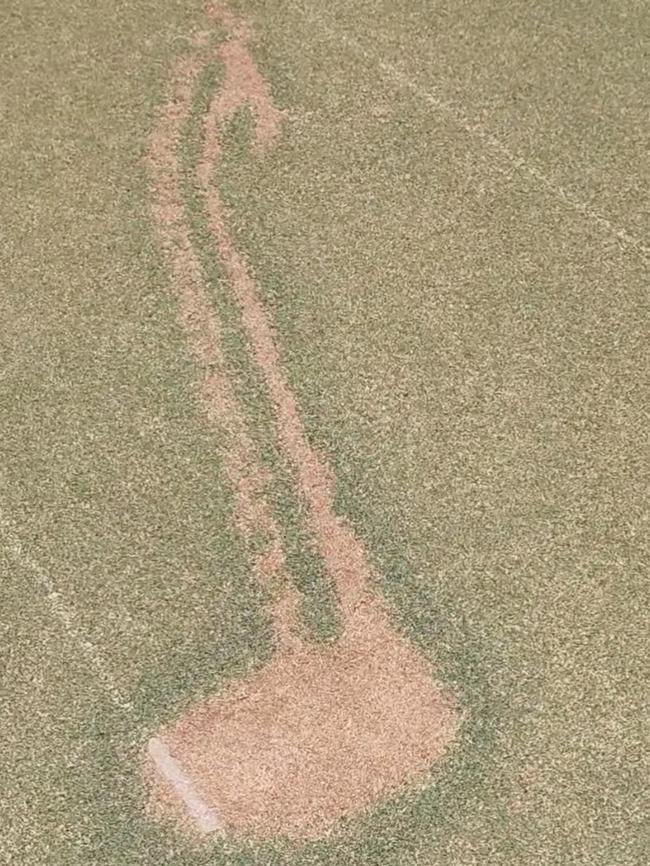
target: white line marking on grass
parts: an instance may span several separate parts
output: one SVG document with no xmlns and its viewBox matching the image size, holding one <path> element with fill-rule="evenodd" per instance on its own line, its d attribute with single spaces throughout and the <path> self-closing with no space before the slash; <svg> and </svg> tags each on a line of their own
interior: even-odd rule
<svg viewBox="0 0 650 866">
<path fill-rule="evenodd" d="M 621 243 L 634 248 L 645 263 L 650 263 L 650 247 L 623 227 L 617 225 L 604 215 L 579 199 L 563 187 L 552 180 L 540 170 L 515 154 L 510 148 L 481 123 L 471 118 L 459 104 L 446 98 L 434 90 L 426 89 L 399 69 L 394 63 L 384 60 L 375 53 L 365 48 L 356 38 L 329 24 L 320 14 L 298 7 L 299 11 L 308 18 L 316 21 L 333 37 L 376 65 L 385 76 L 402 88 L 409 90 L 436 110 L 446 113 L 469 134 L 475 136 L 491 149 L 498 152 L 512 164 L 515 171 L 519 170 L 535 180 L 548 191 L 570 208 L 595 222 L 611 235 L 617 238 Z"/>
<path fill-rule="evenodd" d="M 70 642 L 80 648 L 91 668 L 117 708 L 135 716 L 134 706 L 118 685 L 109 664 L 102 653 L 84 634 L 78 623 L 78 615 L 72 602 L 66 599 L 53 579 L 24 548 L 12 522 L 0 507 L 0 531 L 6 542 L 4 549 L 19 566 L 28 568 L 35 577 L 47 600 L 54 615 L 61 623 Z M 166 781 L 184 805 L 188 813 L 202 832 L 207 833 L 223 830 L 224 826 L 216 812 L 203 801 L 189 777 L 170 753 L 164 742 L 155 736 L 148 742 L 148 753 L 158 772 Z"/>
<path fill-rule="evenodd" d="M 61 622 L 70 641 L 80 649 L 99 680 L 104 686 L 115 706 L 121 710 L 134 714 L 133 704 L 125 696 L 117 683 L 110 666 L 99 649 L 87 638 L 78 623 L 78 615 L 72 602 L 66 599 L 54 580 L 25 550 L 11 521 L 0 507 L 0 528 L 7 542 L 5 549 L 19 566 L 26 567 L 31 571 L 43 591 L 56 618 Z"/>
<path fill-rule="evenodd" d="M 214 809 L 207 805 L 201 797 L 189 777 L 184 771 L 178 762 L 170 753 L 165 743 L 159 737 L 154 737 L 149 740 L 148 747 L 148 752 L 159 773 L 168 783 L 176 795 L 183 803 L 188 813 L 204 834 L 224 829 L 224 825 Z"/>
<path fill-rule="evenodd" d="M 635 248 L 644 260 L 650 259 L 650 248 L 626 229 L 617 225 L 605 216 L 577 198 L 562 186 L 556 183 L 536 167 L 517 155 L 482 124 L 471 119 L 458 104 L 450 102 L 429 91 L 425 90 L 391 63 L 383 60 L 377 60 L 379 67 L 394 81 L 410 91 L 436 109 L 444 111 L 453 116 L 454 120 L 470 134 L 474 135 L 484 143 L 504 156 L 514 167 L 515 171 L 520 170 L 535 180 L 548 191 L 569 207 L 600 225 L 607 232 L 624 243 Z"/>
</svg>

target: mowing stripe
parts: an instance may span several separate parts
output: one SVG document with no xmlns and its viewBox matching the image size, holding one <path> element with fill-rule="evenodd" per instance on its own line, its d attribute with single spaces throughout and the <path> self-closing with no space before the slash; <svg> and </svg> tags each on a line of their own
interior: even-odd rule
<svg viewBox="0 0 650 866">
<path fill-rule="evenodd" d="M 515 171 L 519 171 L 531 178 L 569 208 L 598 224 L 606 232 L 620 241 L 622 245 L 633 248 L 646 264 L 650 263 L 650 247 L 630 232 L 584 202 L 550 178 L 539 169 L 514 153 L 509 147 L 483 124 L 470 116 L 460 104 L 441 95 L 437 90 L 423 87 L 402 71 L 393 63 L 382 58 L 375 52 L 368 50 L 358 39 L 333 26 L 319 13 L 297 6 L 297 10 L 305 17 L 320 25 L 331 37 L 379 68 L 383 77 L 399 87 L 409 91 L 436 110 L 449 116 L 470 135 L 479 139 L 487 148 L 497 152 L 511 163 Z"/>
<path fill-rule="evenodd" d="M 166 781 L 178 798 L 182 801 L 187 812 L 203 833 L 209 833 L 217 831 L 222 831 L 226 828 L 214 809 L 208 806 L 201 797 L 189 777 L 184 771 L 177 760 L 170 753 L 164 742 L 159 737 L 154 737 L 149 740 L 148 747 L 148 752 L 158 772 Z"/>
<path fill-rule="evenodd" d="M 130 700 L 126 698 L 118 684 L 109 664 L 102 652 L 86 636 L 83 629 L 78 623 L 78 615 L 73 603 L 67 599 L 58 587 L 56 582 L 24 548 L 12 522 L 0 507 L 0 528 L 7 542 L 5 549 L 19 566 L 25 567 L 33 574 L 45 595 L 51 611 L 63 626 L 70 642 L 81 650 L 89 665 L 105 688 L 115 706 L 121 710 L 133 715 L 134 707 Z"/>
</svg>

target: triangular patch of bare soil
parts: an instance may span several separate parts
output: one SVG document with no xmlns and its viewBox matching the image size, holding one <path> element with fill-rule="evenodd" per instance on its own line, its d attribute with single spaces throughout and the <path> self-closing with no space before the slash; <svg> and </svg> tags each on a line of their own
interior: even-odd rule
<svg viewBox="0 0 650 866">
<path fill-rule="evenodd" d="M 280 116 L 248 50 L 249 28 L 218 3 L 208 10 L 227 30 L 230 38 L 216 50 L 225 70 L 224 81 L 204 119 L 204 149 L 196 169 L 214 245 L 240 309 L 252 359 L 264 378 L 274 409 L 278 442 L 293 467 L 298 491 L 307 508 L 306 522 L 325 567 L 336 588 L 343 622 L 343 635 L 326 648 L 305 643 L 296 635 L 298 600 L 286 572 L 281 531 L 266 500 L 265 473 L 247 429 L 221 346 L 218 312 L 211 308 L 197 257 L 191 243 L 179 188 L 178 141 L 191 107 L 192 91 L 204 62 L 206 39 L 196 39 L 193 53 L 178 62 L 150 144 L 149 163 L 153 180 L 155 226 L 170 269 L 188 345 L 202 374 L 201 398 L 207 419 L 221 431 L 222 457 L 235 499 L 235 528 L 247 537 L 259 529 L 268 541 L 251 565 L 259 580 L 276 589 L 271 613 L 277 638 L 277 652 L 264 667 L 200 704 L 149 740 L 149 759 L 156 783 L 153 787 L 154 812 L 175 811 L 203 832 L 222 830 L 265 838 L 278 835 L 300 840 L 322 836 L 342 818 L 359 812 L 406 786 L 425 783 L 431 768 L 455 736 L 459 718 L 453 702 L 436 682 L 427 660 L 392 628 L 363 545 L 333 507 L 335 480 L 328 466 L 308 441 L 297 403 L 283 370 L 274 332 L 255 283 L 231 239 L 222 200 L 214 183 L 224 126 L 240 106 L 251 107 L 258 150 L 277 137 Z"/>
</svg>

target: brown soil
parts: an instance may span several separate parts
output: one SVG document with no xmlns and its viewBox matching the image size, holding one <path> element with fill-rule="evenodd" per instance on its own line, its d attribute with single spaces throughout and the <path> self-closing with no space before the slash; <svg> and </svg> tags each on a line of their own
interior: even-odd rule
<svg viewBox="0 0 650 866">
<path fill-rule="evenodd" d="M 334 479 L 325 461 L 308 442 L 296 400 L 283 369 L 273 330 L 256 285 L 227 228 L 227 215 L 215 183 L 222 131 L 239 107 L 250 107 L 255 123 L 255 146 L 260 149 L 276 138 L 281 118 L 247 48 L 250 29 L 218 3 L 208 10 L 228 30 L 229 38 L 217 48 L 224 69 L 224 80 L 204 120 L 204 149 L 196 170 L 216 248 L 241 312 L 252 357 L 264 377 L 274 408 L 278 441 L 294 468 L 296 483 L 308 508 L 308 525 L 327 570 L 336 587 L 345 631 L 334 647 L 318 648 L 301 643 L 291 625 L 295 617 L 295 595 L 287 591 L 275 606 L 275 626 L 283 637 L 273 660 L 262 669 L 191 710 L 185 717 L 158 734 L 206 802 L 232 831 L 267 837 L 277 834 L 303 840 L 323 834 L 344 816 L 358 811 L 406 785 L 422 781 L 454 736 L 459 721 L 452 700 L 443 694 L 424 658 L 392 629 L 363 545 L 333 507 Z M 169 101 L 161 113 L 151 152 L 157 196 L 157 221 L 178 290 L 189 340 L 204 375 L 203 394 L 208 414 L 231 431 L 226 469 L 237 492 L 239 518 L 245 532 L 257 524 L 272 539 L 262 560 L 262 572 L 279 570 L 283 562 L 280 535 L 263 498 L 263 474 L 253 461 L 252 448 L 219 348 L 218 327 L 208 303 L 182 214 L 174 149 L 191 102 L 191 93 L 201 62 L 197 55 L 179 64 Z"/>
</svg>

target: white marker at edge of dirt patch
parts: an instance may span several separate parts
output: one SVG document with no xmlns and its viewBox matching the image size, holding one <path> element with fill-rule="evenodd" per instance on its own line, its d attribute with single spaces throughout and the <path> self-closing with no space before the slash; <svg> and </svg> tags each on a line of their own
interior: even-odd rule
<svg viewBox="0 0 650 866">
<path fill-rule="evenodd" d="M 225 829 L 215 810 L 208 806 L 202 799 L 196 790 L 191 780 L 170 753 L 167 747 L 159 737 L 154 737 L 149 740 L 148 747 L 148 752 L 159 773 L 169 784 L 178 798 L 182 801 L 188 813 L 203 833 L 209 833 Z"/>
</svg>

